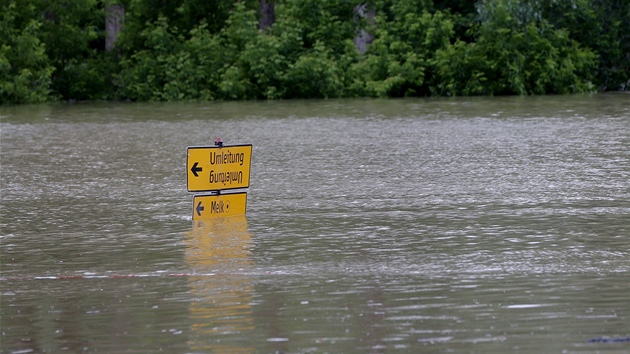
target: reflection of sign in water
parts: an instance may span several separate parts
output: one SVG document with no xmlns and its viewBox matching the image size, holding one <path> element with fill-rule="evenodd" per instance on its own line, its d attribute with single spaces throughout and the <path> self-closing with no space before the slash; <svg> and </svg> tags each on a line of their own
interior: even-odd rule
<svg viewBox="0 0 630 354">
<path fill-rule="evenodd" d="M 196 195 L 193 199 L 193 220 L 198 220 L 221 217 L 240 215 L 244 215 L 246 211 L 246 207 L 247 197 L 246 193 L 233 193 L 231 194 L 207 195 Z"/>
<path fill-rule="evenodd" d="M 192 147 L 188 147 L 187 152 L 187 187 L 189 192 L 193 192 L 223 190 L 245 188 L 249 187 L 252 145 L 239 145 L 220 147 L 214 146 Z"/>
<path fill-rule="evenodd" d="M 189 348 L 191 352 L 235 353 L 252 353 L 256 348 L 247 345 L 254 327 L 252 309 L 251 305 L 253 300 L 254 280 L 248 273 L 253 268 L 249 250 L 251 235 L 247 230 L 247 221 L 244 215 L 224 218 L 218 218 L 195 222 L 194 228 L 188 232 L 185 239 L 187 246 L 185 256 L 192 274 L 189 278 L 192 300 L 190 305 L 191 329 Z"/>
</svg>

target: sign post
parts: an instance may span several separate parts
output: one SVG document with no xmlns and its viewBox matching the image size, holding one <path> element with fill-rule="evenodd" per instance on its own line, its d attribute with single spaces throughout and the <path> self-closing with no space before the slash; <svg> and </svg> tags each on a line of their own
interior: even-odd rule
<svg viewBox="0 0 630 354">
<path fill-rule="evenodd" d="M 197 220 L 236 215 L 244 215 L 246 211 L 246 192 L 230 193 L 222 194 L 223 190 L 243 189 L 249 187 L 252 149 L 252 144 L 224 146 L 219 138 L 214 146 L 195 146 L 187 148 L 187 188 L 189 192 L 214 192 L 208 195 L 194 195 L 193 200 L 193 220 Z"/>
</svg>

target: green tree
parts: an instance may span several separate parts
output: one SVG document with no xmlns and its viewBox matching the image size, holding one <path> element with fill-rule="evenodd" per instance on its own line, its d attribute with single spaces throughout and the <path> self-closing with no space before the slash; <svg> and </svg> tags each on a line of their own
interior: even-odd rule
<svg viewBox="0 0 630 354">
<path fill-rule="evenodd" d="M 168 18 L 164 16 L 159 17 L 157 21 L 150 23 L 138 36 L 142 41 L 142 48 L 130 55 L 127 50 L 121 64 L 122 70 L 119 77 L 122 87 L 122 97 L 134 100 L 160 100 L 171 101 L 176 100 L 247 99 L 256 98 L 249 73 L 243 65 L 241 58 L 258 36 L 256 15 L 254 10 L 246 8 L 245 3 L 237 3 L 226 21 L 226 25 L 219 33 L 213 34 L 203 22 L 185 34 L 170 24 Z"/>
<path fill-rule="evenodd" d="M 165 19 L 172 31 L 180 34 L 188 39 L 194 29 L 203 24 L 210 34 L 217 34 L 226 26 L 226 22 L 235 6 L 239 2 L 223 0 L 123 0 L 126 14 L 125 18 L 123 46 L 125 50 L 133 52 L 144 49 L 144 38 L 140 35 L 149 24 L 156 23 L 160 18 Z M 250 9 L 256 9 L 258 5 L 258 0 L 245 0 L 240 2 Z"/>
<path fill-rule="evenodd" d="M 362 76 L 365 84 L 364 94 L 371 96 L 384 97 L 396 97 L 426 95 L 430 94 L 430 87 L 434 85 L 434 61 L 436 51 L 447 47 L 454 35 L 454 24 L 452 18 L 447 13 L 439 12 L 431 13 L 432 5 L 427 1 L 410 1 L 396 0 L 383 4 L 376 18 L 376 28 L 375 39 L 368 51 L 353 68 L 353 72 Z M 359 82 L 354 82 L 355 90 L 360 91 Z"/>
<path fill-rule="evenodd" d="M 121 60 L 121 72 L 118 80 L 122 87 L 122 97 L 134 100 L 146 101 L 165 100 L 164 88 L 167 83 L 168 72 L 176 62 L 182 46 L 182 38 L 170 28 L 166 18 L 162 17 L 155 22 L 150 24 L 138 36 L 144 40 L 144 48 Z M 180 98 L 178 94 L 176 98 Z"/>
<path fill-rule="evenodd" d="M 63 99 L 101 99 L 108 98 L 107 92 L 110 85 L 108 70 L 112 70 L 104 54 L 104 40 L 105 14 L 101 0 L 49 0 L 44 2 L 37 1 L 37 12 L 43 19 L 39 34 L 40 39 L 46 45 L 46 53 L 55 69 L 52 79 L 52 89 L 55 95 Z"/>
<path fill-rule="evenodd" d="M 474 30 L 476 42 L 466 43 L 459 41 L 443 50 L 439 50 L 436 63 L 441 82 L 436 88 L 438 94 L 471 95 L 479 95 L 569 93 L 592 91 L 594 87 L 591 82 L 593 69 L 597 58 L 593 52 L 580 46 L 577 42 L 569 38 L 567 31 L 555 28 L 527 3 L 510 0 L 486 1 L 480 3 L 480 23 Z"/>
<path fill-rule="evenodd" d="M 565 29 L 569 33 L 570 37 L 599 55 L 595 81 L 603 89 L 630 89 L 630 26 L 630 1 L 624 0 L 568 0 L 566 1 L 541 1 L 538 5 L 545 17 L 557 28 Z"/>
<path fill-rule="evenodd" d="M 354 7 L 361 1 L 341 0 L 295 0 L 280 2 L 276 8 L 278 16 L 278 21 L 283 21 L 289 19 L 299 28 L 302 34 L 302 41 L 305 49 L 313 48 L 318 43 L 338 55 L 344 52 L 345 48 L 345 40 L 353 38 L 356 30 L 354 22 Z"/>
<path fill-rule="evenodd" d="M 50 97 L 53 68 L 46 54 L 46 45 L 37 37 L 43 24 L 35 19 L 36 10 L 34 5 L 26 1 L 11 1 L 2 3 L 2 21 L 0 21 L 0 104 L 38 103 L 47 101 Z"/>
<path fill-rule="evenodd" d="M 286 83 L 287 72 L 292 64 L 296 62 L 303 49 L 302 34 L 300 28 L 291 19 L 284 18 L 283 20 L 277 21 L 263 33 L 256 36 L 254 41 L 247 44 L 238 59 L 240 65 L 246 72 L 251 81 L 256 98 L 276 99 L 289 97 L 292 93 L 288 91 Z"/>
<path fill-rule="evenodd" d="M 182 0 L 4 0 L 1 5 L 0 42 L 0 103 L 42 102 L 54 99 L 208 100 L 221 99 L 265 99 L 362 96 L 391 97 L 435 95 L 479 95 L 564 93 L 592 91 L 596 85 L 614 89 L 627 87 L 630 69 L 630 3 L 626 0 L 578 0 L 556 1 L 534 0 L 325 0 L 273 0 L 273 21 L 267 21 L 264 30 L 258 28 L 261 7 L 271 1 Z M 112 51 L 105 51 L 105 4 L 113 2 L 125 7 L 124 26 Z M 354 42 L 359 36 L 362 40 L 358 51 Z"/>
</svg>

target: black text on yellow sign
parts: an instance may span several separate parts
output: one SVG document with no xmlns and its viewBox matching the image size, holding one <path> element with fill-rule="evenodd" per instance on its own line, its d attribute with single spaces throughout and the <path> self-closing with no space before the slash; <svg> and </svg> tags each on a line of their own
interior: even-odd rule
<svg viewBox="0 0 630 354">
<path fill-rule="evenodd" d="M 238 145 L 221 147 L 209 146 L 187 148 L 187 187 L 189 192 L 212 191 L 245 188 L 249 188 L 249 181 L 251 164 L 252 144 L 246 145 Z"/>
<path fill-rule="evenodd" d="M 217 217 L 223 217 L 240 215 L 244 215 L 246 213 L 247 193 L 231 193 L 230 194 L 208 195 L 199 195 L 193 197 L 193 220 L 200 220 L 209 219 Z"/>
</svg>

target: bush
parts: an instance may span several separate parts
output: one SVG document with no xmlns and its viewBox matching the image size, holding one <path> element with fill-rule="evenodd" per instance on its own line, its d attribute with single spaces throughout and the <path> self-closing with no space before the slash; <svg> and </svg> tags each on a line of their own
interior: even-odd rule
<svg viewBox="0 0 630 354">
<path fill-rule="evenodd" d="M 2 20 L 0 24 L 0 32 L 1 36 L 0 43 L 0 104 L 40 103 L 48 101 L 51 97 L 52 76 L 54 69 L 47 56 L 45 45 L 39 40 L 38 36 L 42 23 L 33 19 L 20 23 L 15 20 L 20 10 L 15 1 L 2 6 Z"/>
<path fill-rule="evenodd" d="M 592 51 L 580 47 L 577 42 L 570 39 L 566 31 L 553 28 L 547 21 L 538 16 L 523 3 L 509 0 L 493 1 L 483 1 L 481 12 L 482 21 L 476 29 L 476 42 L 467 44 L 459 41 L 443 50 L 438 50 L 436 65 L 442 82 L 437 87 L 438 94 L 469 95 L 482 95 L 566 93 L 588 92 L 594 89 L 591 73 L 596 64 L 597 57 Z"/>
<path fill-rule="evenodd" d="M 342 75 L 334 60 L 331 59 L 329 52 L 321 42 L 317 42 L 312 50 L 303 54 L 295 63 L 290 65 L 286 74 L 286 80 L 285 84 L 287 88 L 288 98 L 320 98 L 339 97 L 343 89 L 343 85 Z"/>
<path fill-rule="evenodd" d="M 431 14 L 426 11 L 420 14 L 412 13 L 404 13 L 403 9 L 396 8 L 394 15 L 400 16 L 389 22 L 384 16 L 377 17 L 377 25 L 376 38 L 368 51 L 361 61 L 355 65 L 354 71 L 364 73 L 365 93 L 370 96 L 383 97 L 398 97 L 424 95 L 430 94 L 435 79 L 433 75 L 436 50 L 448 47 L 453 34 L 453 22 L 446 14 L 439 12 Z"/>
</svg>

